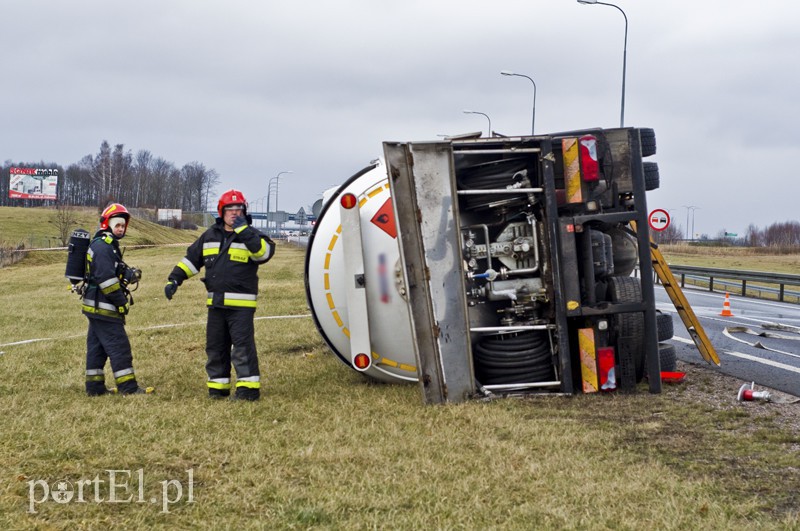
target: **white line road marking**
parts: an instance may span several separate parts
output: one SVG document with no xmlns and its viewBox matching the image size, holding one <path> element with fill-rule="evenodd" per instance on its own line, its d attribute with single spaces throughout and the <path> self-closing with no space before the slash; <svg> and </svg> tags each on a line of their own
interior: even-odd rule
<svg viewBox="0 0 800 531">
<path fill-rule="evenodd" d="M 777 362 L 770 360 L 763 359 L 753 356 L 746 354 L 730 351 L 725 351 L 724 353 L 732 356 L 751 361 L 767 365 L 800 374 L 800 367 L 796 367 L 789 365 Z"/>
<path fill-rule="evenodd" d="M 796 367 L 778 362 L 757 357 L 742 353 L 731 351 L 724 351 L 722 353 L 743 359 L 767 365 L 800 374 L 800 367 Z M 695 344 L 692 340 L 677 336 L 673 336 L 672 339 L 686 344 Z"/>
<path fill-rule="evenodd" d="M 37 338 L 2 344 L 0 346 L 1 347 L 13 346 L 45 341 L 61 340 L 72 339 L 80 337 L 85 337 L 85 333 L 78 335 L 74 335 L 61 338 Z M 131 331 L 144 331 L 178 327 L 200 324 L 205 324 L 205 320 L 204 322 L 188 323 L 165 324 L 139 328 L 132 328 Z M 311 314 L 302 314 L 300 315 L 268 316 L 255 317 L 254 320 L 274 319 L 285 319 L 306 318 L 311 317 Z M 4 352 L 0 352 L 0 354 L 4 354 Z"/>
</svg>

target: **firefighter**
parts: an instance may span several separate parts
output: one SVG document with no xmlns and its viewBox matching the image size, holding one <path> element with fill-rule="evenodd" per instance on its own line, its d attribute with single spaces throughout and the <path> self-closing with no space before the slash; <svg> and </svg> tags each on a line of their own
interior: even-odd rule
<svg viewBox="0 0 800 531">
<path fill-rule="evenodd" d="M 110 362 L 118 392 L 122 394 L 144 394 L 151 391 L 139 387 L 134 370 L 130 343 L 124 325 L 131 304 L 127 287 L 134 275 L 137 282 L 141 272 L 124 264 L 118 241 L 125 236 L 131 215 L 123 205 L 114 203 L 104 209 L 100 218 L 100 227 L 90 243 L 86 256 L 86 288 L 82 301 L 82 311 L 88 318 L 86 373 L 86 391 L 89 396 L 103 395 L 109 392 L 105 385 L 104 369 L 107 358 Z"/>
<path fill-rule="evenodd" d="M 184 281 L 198 274 L 201 268 L 205 267 L 205 276 L 202 280 L 208 293 L 207 302 L 208 311 L 206 337 L 206 365 L 208 394 L 211 398 L 220 399 L 231 395 L 231 363 L 236 371 L 235 395 L 230 398 L 254 401 L 260 398 L 260 373 L 254 334 L 254 316 L 258 291 L 258 268 L 274 255 L 275 245 L 271 239 L 251 226 L 252 219 L 247 213 L 247 203 L 241 191 L 231 189 L 222 194 L 217 205 L 218 219 L 187 250 L 186 256 L 172 269 L 165 287 L 165 296 L 171 300 L 177 289 Z"/>
</svg>

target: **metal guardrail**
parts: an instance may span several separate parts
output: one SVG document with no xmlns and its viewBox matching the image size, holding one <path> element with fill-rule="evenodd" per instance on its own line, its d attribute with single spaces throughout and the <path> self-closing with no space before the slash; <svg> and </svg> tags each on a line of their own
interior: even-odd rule
<svg viewBox="0 0 800 531">
<path fill-rule="evenodd" d="M 800 293 L 786 290 L 786 286 L 800 286 L 800 275 L 775 273 L 755 271 L 735 270 L 679 265 L 670 264 L 669 266 L 674 275 L 680 275 L 681 287 L 685 287 L 687 277 L 696 277 L 707 278 L 708 291 L 714 291 L 715 279 L 718 284 L 731 285 L 730 281 L 736 281 L 736 285 L 740 285 L 740 295 L 745 296 L 759 294 L 759 298 L 774 298 L 772 297 L 761 297 L 764 291 L 771 293 L 781 302 L 793 302 L 800 303 Z M 777 286 L 777 289 L 771 289 L 760 286 L 748 286 L 748 282 L 752 282 Z"/>
</svg>

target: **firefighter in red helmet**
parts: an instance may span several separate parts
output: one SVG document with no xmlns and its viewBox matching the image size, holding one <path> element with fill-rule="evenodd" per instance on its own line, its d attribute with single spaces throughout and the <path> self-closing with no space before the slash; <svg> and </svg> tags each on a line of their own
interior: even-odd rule
<svg viewBox="0 0 800 531">
<path fill-rule="evenodd" d="M 254 316 L 258 291 L 258 268 L 273 256 L 276 246 L 270 238 L 251 226 L 252 220 L 247 213 L 247 203 L 241 191 L 231 189 L 221 194 L 217 209 L 219 217 L 187 250 L 186 256 L 172 269 L 165 287 L 165 296 L 171 300 L 177 289 L 184 281 L 196 275 L 205 266 L 205 276 L 202 280 L 208 292 L 207 301 L 208 312 L 206 338 L 206 365 L 208 394 L 212 398 L 230 397 L 232 387 L 231 376 L 231 363 L 235 369 L 236 377 L 234 399 L 257 400 L 260 396 L 260 373 L 254 334 Z"/>
<path fill-rule="evenodd" d="M 139 280 L 142 272 L 125 264 L 119 246 L 119 240 L 125 236 L 131 216 L 125 207 L 117 202 L 104 208 L 100 218 L 100 227 L 89 245 L 86 256 L 86 288 L 83 294 L 82 311 L 88 318 L 89 324 L 87 338 L 86 391 L 89 396 L 103 395 L 110 391 L 105 386 L 104 368 L 107 360 L 110 362 L 118 392 L 122 394 L 142 394 L 151 392 L 152 388 L 144 389 L 138 386 L 134 370 L 130 343 L 124 327 L 127 314 L 132 303 L 128 289 L 129 285 Z"/>
</svg>

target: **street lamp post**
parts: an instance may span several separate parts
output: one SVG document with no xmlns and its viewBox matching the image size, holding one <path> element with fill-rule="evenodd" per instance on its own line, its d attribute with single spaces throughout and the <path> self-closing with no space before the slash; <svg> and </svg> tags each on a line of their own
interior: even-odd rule
<svg viewBox="0 0 800 531">
<path fill-rule="evenodd" d="M 262 196 L 254 201 L 253 204 L 254 204 L 255 212 L 261 213 L 261 209 L 263 209 L 264 200 L 266 199 L 266 196 Z"/>
<path fill-rule="evenodd" d="M 523 77 L 527 79 L 532 83 L 533 87 L 533 97 L 532 118 L 531 135 L 534 135 L 535 125 L 536 96 L 537 90 L 536 84 L 532 78 L 526 75 L 503 70 L 500 73 L 505 76 L 510 76 Z"/>
<path fill-rule="evenodd" d="M 273 187 L 273 181 L 275 184 L 275 211 L 277 214 L 278 204 L 278 196 L 279 180 L 282 174 L 286 174 L 293 173 L 293 171 L 289 170 L 279 172 L 276 176 L 270 179 L 268 183 L 267 206 L 267 227 L 269 233 L 269 225 L 270 203 L 270 197 Z M 276 219 L 275 224 L 276 230 L 279 229 L 278 221 Z"/>
<path fill-rule="evenodd" d="M 685 205 L 681 206 L 687 209 L 687 222 L 686 231 L 687 235 L 686 239 L 689 240 L 690 220 L 689 215 L 691 211 L 692 217 L 692 222 L 691 226 L 692 236 L 691 240 L 695 239 L 694 238 L 694 210 L 701 208 L 697 206 Z"/>
<path fill-rule="evenodd" d="M 625 24 L 623 59 L 622 84 L 621 110 L 620 121 L 620 127 L 624 127 L 625 90 L 626 74 L 627 39 L 628 29 L 628 20 L 626 14 L 619 6 L 609 3 L 602 2 L 595 0 L 576 0 L 582 4 L 596 4 L 609 6 L 615 8 L 621 12 L 624 18 Z"/>
<path fill-rule="evenodd" d="M 492 137 L 491 121 L 490 117 L 485 113 L 477 111 L 469 110 L 463 110 L 463 113 L 468 114 L 479 114 L 485 116 L 488 121 L 489 132 L 488 133 L 488 137 Z"/>
</svg>

